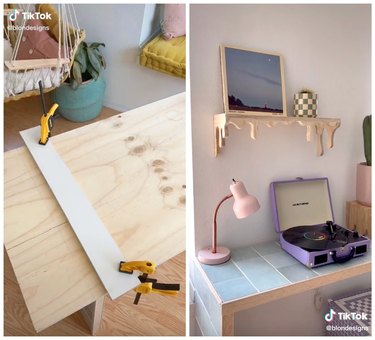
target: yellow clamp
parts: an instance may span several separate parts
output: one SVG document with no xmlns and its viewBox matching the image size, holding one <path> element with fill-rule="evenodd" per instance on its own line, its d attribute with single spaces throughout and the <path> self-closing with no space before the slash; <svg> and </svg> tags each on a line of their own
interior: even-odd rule
<svg viewBox="0 0 375 340">
<path fill-rule="evenodd" d="M 51 135 L 52 124 L 51 120 L 55 112 L 58 107 L 58 104 L 54 104 L 51 108 L 47 114 L 43 114 L 41 118 L 41 137 L 39 141 L 39 144 L 45 145 L 48 141 L 48 140 Z"/>
<path fill-rule="evenodd" d="M 141 294 L 147 294 L 153 292 L 153 293 L 157 293 L 163 295 L 177 295 L 178 291 L 174 290 L 162 290 L 153 288 L 151 282 L 145 282 L 147 283 L 142 283 L 135 288 L 134 289 L 135 292 Z"/>
<path fill-rule="evenodd" d="M 133 261 L 127 262 L 121 261 L 120 264 L 119 271 L 122 272 L 132 274 L 134 270 L 136 270 L 149 275 L 154 274 L 156 270 L 156 265 L 154 262 L 150 261 Z"/>
</svg>

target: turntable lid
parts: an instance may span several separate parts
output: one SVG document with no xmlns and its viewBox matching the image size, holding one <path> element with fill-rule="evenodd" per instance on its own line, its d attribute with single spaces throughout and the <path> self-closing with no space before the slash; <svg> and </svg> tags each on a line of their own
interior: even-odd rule
<svg viewBox="0 0 375 340">
<path fill-rule="evenodd" d="M 334 218 L 331 203 L 329 187 L 327 178 L 318 178 L 316 179 L 300 179 L 289 181 L 281 181 L 271 183 L 271 193 L 272 207 L 276 231 L 281 232 L 295 226 L 310 225 L 315 225 L 322 224 L 329 220 L 334 222 Z"/>
</svg>

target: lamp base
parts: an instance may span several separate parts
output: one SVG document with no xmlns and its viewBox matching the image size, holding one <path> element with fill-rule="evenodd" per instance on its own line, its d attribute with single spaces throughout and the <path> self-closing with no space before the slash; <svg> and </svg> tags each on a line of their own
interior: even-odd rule
<svg viewBox="0 0 375 340">
<path fill-rule="evenodd" d="M 230 251 L 228 248 L 224 247 L 217 247 L 216 249 L 216 253 L 212 253 L 212 247 L 208 247 L 203 249 L 198 252 L 198 258 L 199 262 L 210 265 L 215 265 L 220 264 L 226 262 L 230 259 Z"/>
</svg>

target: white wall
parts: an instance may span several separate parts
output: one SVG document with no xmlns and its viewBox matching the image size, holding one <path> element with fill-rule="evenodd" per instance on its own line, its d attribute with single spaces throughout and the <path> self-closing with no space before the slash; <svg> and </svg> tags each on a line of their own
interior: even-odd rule
<svg viewBox="0 0 375 340">
<path fill-rule="evenodd" d="M 160 22 L 162 18 L 161 13 L 162 4 L 145 4 L 144 14 L 143 19 L 141 34 L 139 44 L 141 45 L 148 42 L 149 39 L 160 30 Z"/>
<path fill-rule="evenodd" d="M 195 227 L 196 251 L 211 243 L 211 224 L 213 210 L 218 202 L 229 190 L 231 178 L 242 180 L 249 191 L 258 197 L 261 207 L 257 214 L 243 220 L 236 220 L 231 209 L 231 203 L 225 203 L 219 213 L 218 222 L 218 242 L 231 247 L 244 246 L 253 243 L 276 239 L 270 207 L 269 184 L 275 180 L 290 179 L 300 176 L 306 178 L 324 176 L 329 177 L 336 223 L 345 224 L 345 201 L 355 199 L 355 175 L 356 163 L 364 160 L 361 125 L 363 117 L 371 112 L 371 5 L 192 5 L 190 26 L 191 78 Z M 285 75 L 288 113 L 292 114 L 292 99 L 294 94 L 303 87 L 310 87 L 319 94 L 319 116 L 341 118 L 341 127 L 336 131 L 334 148 L 326 151 L 322 158 L 315 155 L 315 143 L 308 144 L 305 139 L 305 129 L 299 126 L 278 126 L 273 128 L 261 127 L 257 141 L 250 140 L 248 128 L 237 132 L 233 127 L 229 128 L 230 136 L 222 153 L 215 159 L 213 155 L 213 115 L 222 112 L 222 95 L 219 50 L 219 44 L 224 44 L 279 53 L 284 56 Z"/>
<path fill-rule="evenodd" d="M 139 45 L 141 37 L 145 8 L 145 4 L 111 4 L 105 5 L 81 4 L 75 6 L 78 20 L 81 28 L 85 29 L 87 34 L 86 42 L 103 42 L 107 45 L 103 51 L 107 62 L 107 68 L 104 73 L 107 83 L 105 105 L 120 110 L 128 110 L 185 91 L 185 80 L 171 76 L 140 66 L 138 59 L 140 50 Z"/>
</svg>

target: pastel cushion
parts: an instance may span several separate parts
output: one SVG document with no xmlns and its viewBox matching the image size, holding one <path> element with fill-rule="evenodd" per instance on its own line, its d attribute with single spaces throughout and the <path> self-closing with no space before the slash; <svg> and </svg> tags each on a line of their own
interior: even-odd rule
<svg viewBox="0 0 375 340">
<path fill-rule="evenodd" d="M 162 24 L 162 29 L 163 37 L 167 40 L 185 35 L 186 33 L 186 27 L 185 25 L 186 21 L 186 17 L 185 4 L 164 4 L 164 18 Z"/>
<path fill-rule="evenodd" d="M 28 30 L 24 30 L 21 40 L 18 52 L 16 58 L 17 60 L 40 59 L 58 58 L 58 44 L 55 39 L 48 34 L 48 31 Z M 44 26 L 41 20 L 33 19 L 27 21 L 26 26 L 31 26 L 35 27 L 40 26 Z"/>
<path fill-rule="evenodd" d="M 4 70 L 3 77 L 4 75 L 4 97 L 5 99 L 28 91 L 32 91 L 38 88 L 38 81 L 43 78 L 43 84 L 45 88 L 57 87 L 61 84 L 60 71 L 58 68 L 51 69 L 49 68 L 40 68 L 37 73 L 33 71 L 15 72 Z"/>
<path fill-rule="evenodd" d="M 159 35 L 145 45 L 140 56 L 140 64 L 143 66 L 172 75 L 184 78 L 186 74 L 186 37 L 183 36 L 169 40 L 165 40 L 161 35 Z"/>
</svg>

